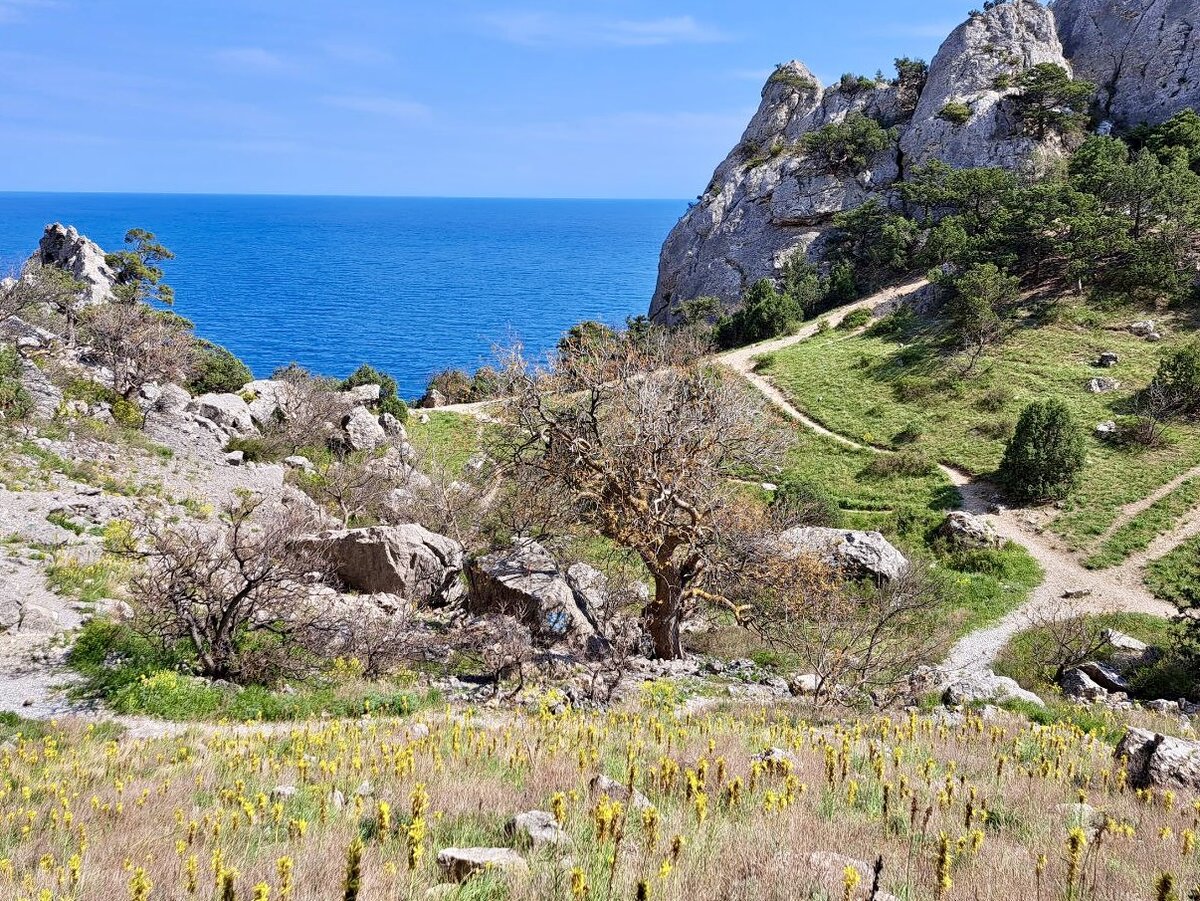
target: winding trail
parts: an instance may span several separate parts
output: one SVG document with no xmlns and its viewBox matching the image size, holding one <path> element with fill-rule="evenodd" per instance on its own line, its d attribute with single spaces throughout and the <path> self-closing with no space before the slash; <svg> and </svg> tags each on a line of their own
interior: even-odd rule
<svg viewBox="0 0 1200 901">
<path fill-rule="evenodd" d="M 1110 525 L 1092 544 L 1097 547 L 1113 536 L 1118 530 L 1156 503 L 1169 495 L 1193 478 L 1200 476 L 1200 466 L 1195 466 L 1181 473 L 1142 498 L 1123 507 Z M 1192 512 L 1197 512 L 1195 508 Z"/>
<path fill-rule="evenodd" d="M 1068 548 L 1045 531 L 1039 529 L 1019 511 L 1000 507 L 1000 495 L 993 486 L 942 463 L 939 468 L 959 491 L 962 510 L 989 518 L 999 536 L 1024 547 L 1042 568 L 1046 576 L 1023 605 L 990 626 L 962 637 L 951 650 L 942 667 L 950 672 L 988 669 L 1009 639 L 1038 618 L 1072 605 L 1087 612 L 1133 612 L 1172 617 L 1176 608 L 1153 597 L 1142 585 L 1140 567 L 1133 558 L 1120 568 L 1104 571 L 1087 571 Z M 832 431 L 801 411 L 771 382 L 754 371 L 757 357 L 792 346 L 817 334 L 820 323 L 813 323 L 788 336 L 722 354 L 717 359 L 741 375 L 789 419 L 847 447 L 883 454 L 892 452 L 860 443 Z M 895 287 L 840 309 L 827 317 L 831 326 L 839 323 L 855 309 L 875 309 L 883 304 L 911 295 L 926 284 L 923 280 Z M 1169 535 L 1178 544 L 1180 530 L 1200 535 L 1200 516 Z"/>
</svg>

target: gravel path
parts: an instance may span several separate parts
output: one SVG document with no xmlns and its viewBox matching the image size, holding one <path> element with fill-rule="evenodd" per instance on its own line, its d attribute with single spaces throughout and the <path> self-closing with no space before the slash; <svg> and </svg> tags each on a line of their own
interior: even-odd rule
<svg viewBox="0 0 1200 901">
<path fill-rule="evenodd" d="M 945 465 L 938 466 L 959 491 L 962 510 L 989 518 L 1000 537 L 1023 546 L 1045 571 L 1044 579 L 1022 606 L 995 624 L 964 636 L 951 650 L 942 668 L 951 671 L 987 670 L 1010 638 L 1040 617 L 1064 608 L 1068 603 L 1088 612 L 1124 611 L 1172 617 L 1176 608 L 1153 597 L 1142 585 L 1140 567 L 1128 564 L 1110 571 L 1091 571 L 1084 568 L 1070 550 L 1037 526 L 1030 514 L 999 507 L 999 494 L 988 484 Z M 886 454 L 890 451 L 861 444 L 832 431 L 797 409 L 775 385 L 753 371 L 756 357 L 802 342 L 817 333 L 818 324 L 809 324 L 793 335 L 723 354 L 720 359 L 746 379 L 785 415 L 815 432 L 854 449 Z M 924 283 L 918 282 L 885 291 L 842 309 L 830 318 L 833 325 L 857 308 L 871 309 L 917 291 Z M 1188 525 L 1200 534 L 1200 517 Z M 1064 595 L 1081 596 L 1069 602 Z"/>
</svg>

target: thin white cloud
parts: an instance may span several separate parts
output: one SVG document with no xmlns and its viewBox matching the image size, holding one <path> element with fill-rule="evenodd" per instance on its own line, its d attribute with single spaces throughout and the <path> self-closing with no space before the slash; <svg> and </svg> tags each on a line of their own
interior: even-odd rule
<svg viewBox="0 0 1200 901">
<path fill-rule="evenodd" d="M 28 13 L 33 10 L 60 7 L 66 4 L 55 0 L 0 0 L 0 24 L 9 24 L 23 22 L 28 20 Z"/>
<path fill-rule="evenodd" d="M 278 54 L 261 47 L 245 46 L 247 47 L 231 47 L 218 50 L 214 55 L 218 62 L 230 67 L 261 72 L 281 72 L 291 68 L 286 60 Z"/>
<path fill-rule="evenodd" d="M 394 61 L 394 56 L 387 51 L 380 48 L 364 44 L 341 42 L 328 42 L 321 46 L 324 51 L 329 57 L 338 61 L 361 65 L 384 65 Z"/>
<path fill-rule="evenodd" d="M 424 104 L 405 99 L 381 96 L 343 95 L 321 97 L 321 102 L 329 106 L 375 116 L 407 121 L 417 121 L 430 119 L 431 109 Z"/>
<path fill-rule="evenodd" d="M 730 36 L 718 29 L 700 22 L 690 15 L 649 19 L 617 19 L 538 12 L 509 12 L 484 16 L 483 23 L 496 37 L 512 43 L 534 46 L 557 44 L 593 44 L 634 47 L 712 43 L 730 40 Z"/>
</svg>

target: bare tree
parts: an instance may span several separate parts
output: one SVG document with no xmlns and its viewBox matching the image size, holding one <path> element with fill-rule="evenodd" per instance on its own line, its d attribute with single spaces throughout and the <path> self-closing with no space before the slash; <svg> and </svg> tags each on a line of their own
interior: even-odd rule
<svg viewBox="0 0 1200 901">
<path fill-rule="evenodd" d="M 168 312 L 157 311 L 141 303 L 110 303 L 88 309 L 84 317 L 86 335 L 91 348 L 112 373 L 113 389 L 126 400 L 132 399 L 145 384 L 154 381 L 186 381 L 196 364 L 196 349 L 189 322 Z"/>
<path fill-rule="evenodd" d="M 0 282 L 0 322 L 11 316 L 24 314 L 27 310 L 42 308 L 63 317 L 66 325 L 66 337 L 69 345 L 74 345 L 80 310 L 81 296 L 85 286 L 65 271 L 55 267 L 30 265 L 26 270 Z"/>
<path fill-rule="evenodd" d="M 243 681 L 307 672 L 313 662 L 308 650 L 322 645 L 317 636 L 327 628 L 326 611 L 313 608 L 313 573 L 323 573 L 327 564 L 311 551 L 298 550 L 294 540 L 307 529 L 308 521 L 296 510 L 271 510 L 268 515 L 256 516 L 262 501 L 245 497 L 228 508 L 223 529 L 201 524 L 166 525 L 154 522 L 145 525 L 145 537 L 127 550 L 140 565 L 130 584 L 137 629 L 150 639 L 168 646 L 184 641 L 195 655 L 195 669 L 203 676 Z"/>
<path fill-rule="evenodd" d="M 353 522 L 368 518 L 378 520 L 385 518 L 390 495 L 397 484 L 404 480 L 403 465 L 399 460 L 395 467 L 385 458 L 372 457 L 358 453 L 342 461 L 330 460 L 317 466 L 314 471 L 300 476 L 299 485 L 312 498 L 336 514 L 345 528 Z"/>
<path fill-rule="evenodd" d="M 920 666 L 936 663 L 948 648 L 952 636 L 944 615 L 944 596 L 923 571 L 914 566 L 899 578 L 877 586 L 848 586 L 827 570 L 824 579 L 814 577 L 815 559 L 800 557 L 776 557 L 770 572 L 760 572 L 762 597 L 756 600 L 755 628 L 769 644 L 787 649 L 796 655 L 807 672 L 816 678 L 812 690 L 817 706 L 838 702 L 857 703 L 866 700 L 880 706 L 890 705 L 906 692 L 909 675 Z"/>
<path fill-rule="evenodd" d="M 646 626 L 659 658 L 681 658 L 680 625 L 698 602 L 724 603 L 726 599 L 705 588 L 723 566 L 728 531 L 741 528 L 745 504 L 733 479 L 774 472 L 787 444 L 760 399 L 703 361 L 698 348 L 657 330 L 616 336 L 580 336 L 581 345 L 544 368 L 509 367 L 510 396 L 501 402 L 503 433 L 492 456 L 506 465 L 513 480 L 512 508 L 553 516 L 561 526 L 598 534 L 638 554 L 653 579 L 654 591 L 644 610 Z"/>
<path fill-rule="evenodd" d="M 339 394 L 337 382 L 313 375 L 306 370 L 293 364 L 275 372 L 271 378 L 284 384 L 277 392 L 278 412 L 273 422 L 262 424 L 263 441 L 278 455 L 285 456 L 297 453 L 306 446 L 325 443 L 332 435 L 334 429 L 348 411 L 344 400 Z"/>
<path fill-rule="evenodd" d="M 1083 606 L 1068 599 L 1060 599 L 1057 603 L 1030 616 L 1028 636 L 1030 658 L 1037 663 L 1041 677 L 1048 683 L 1057 684 L 1067 670 L 1094 658 L 1097 654 L 1111 646 L 1109 631 L 1099 618 L 1090 614 Z"/>
</svg>

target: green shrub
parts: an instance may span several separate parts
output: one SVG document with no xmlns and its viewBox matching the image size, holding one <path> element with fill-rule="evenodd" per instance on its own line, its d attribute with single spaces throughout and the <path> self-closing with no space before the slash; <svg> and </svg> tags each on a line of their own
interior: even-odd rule
<svg viewBox="0 0 1200 901">
<path fill-rule="evenodd" d="M 390 413 L 403 423 L 408 419 L 408 406 L 397 396 L 397 383 L 391 376 L 364 363 L 341 383 L 341 390 L 345 391 L 363 385 L 380 385 L 380 397 L 374 408 L 379 414 Z"/>
<path fill-rule="evenodd" d="M 836 501 L 824 486 L 814 481 L 798 477 L 792 477 L 779 484 L 771 505 L 773 511 L 782 523 L 837 528 L 843 526 L 843 514 Z"/>
<path fill-rule="evenodd" d="M 850 331 L 860 329 L 872 321 L 872 311 L 865 309 L 856 309 L 847 314 L 841 321 L 837 327 L 841 330 Z"/>
<path fill-rule="evenodd" d="M 1193 343 L 1172 353 L 1161 361 L 1155 376 L 1147 390 L 1150 400 L 1172 415 L 1193 416 L 1200 412 L 1200 343 Z"/>
<path fill-rule="evenodd" d="M 767 81 L 772 84 L 781 84 L 801 92 L 810 92 L 815 90 L 817 86 L 814 80 L 799 73 L 785 65 L 779 64 Z"/>
<path fill-rule="evenodd" d="M 917 421 L 909 421 L 893 438 L 893 442 L 897 444 L 910 444 L 919 440 L 922 436 L 924 432 L 924 425 Z"/>
<path fill-rule="evenodd" d="M 1007 386 L 998 386 L 989 389 L 982 394 L 976 404 L 979 409 L 990 412 L 998 412 L 1004 409 L 1013 399 L 1013 390 Z"/>
<path fill-rule="evenodd" d="M 1086 445 L 1084 433 L 1065 404 L 1056 400 L 1032 402 L 1021 414 L 1012 438 L 1007 445 L 999 472 L 1000 479 L 1012 497 L 1019 501 L 1030 502 L 1060 499 L 1066 496 L 1075 485 L 1086 461 Z"/>
<path fill-rule="evenodd" d="M 939 117 L 956 125 L 963 125 L 971 118 L 972 110 L 968 104 L 956 101 L 950 101 L 941 109 L 938 115 Z"/>
<path fill-rule="evenodd" d="M 936 386 L 932 379 L 918 376 L 902 376 L 893 383 L 893 391 L 897 399 L 902 402 L 912 402 L 922 400 L 934 392 Z"/>
<path fill-rule="evenodd" d="M 772 281 L 764 278 L 752 285 L 744 295 L 742 306 L 731 315 L 721 319 L 716 328 L 716 340 L 721 347 L 730 348 L 751 344 L 791 332 L 802 320 L 803 314 L 794 297 L 779 292 Z"/>
<path fill-rule="evenodd" d="M 0 414 L 5 420 L 22 419 L 29 415 L 33 408 L 32 398 L 24 388 L 21 380 L 22 366 L 21 359 L 15 348 L 0 345 Z"/>
<path fill-rule="evenodd" d="M 393 396 L 382 398 L 378 404 L 377 409 L 380 414 L 390 414 L 402 423 L 407 422 L 409 415 L 409 409 L 406 403 L 398 397 L 393 395 Z"/>
<path fill-rule="evenodd" d="M 901 476 L 910 477 L 921 477 L 929 475 L 936 470 L 936 464 L 923 454 L 912 450 L 905 450 L 894 453 L 880 454 L 867 465 L 863 473 L 869 477 L 884 478 Z"/>
<path fill-rule="evenodd" d="M 276 449 L 268 442 L 261 438 L 247 437 L 233 437 L 226 444 L 223 449 L 227 453 L 241 451 L 246 462 L 270 462 L 277 458 Z"/>
<path fill-rule="evenodd" d="M 181 675 L 175 671 L 162 670 L 140 676 L 117 691 L 111 698 L 111 705 L 117 712 L 128 715 L 146 715 L 177 720 L 198 720 L 212 717 L 223 705 L 225 692 L 201 680 Z"/>
<path fill-rule="evenodd" d="M 186 387 L 194 395 L 210 393 L 237 393 L 249 382 L 253 380 L 253 375 L 247 366 L 231 352 L 224 347 L 202 339 L 197 339 L 198 360 L 195 375 Z"/>
<path fill-rule="evenodd" d="M 876 121 L 858 112 L 852 112 L 841 122 L 829 123 L 816 131 L 807 133 L 802 140 L 802 146 L 818 163 L 823 168 L 832 172 L 843 171 L 856 176 L 866 169 L 872 156 L 888 148 L 892 142 L 892 135 Z"/>
</svg>

